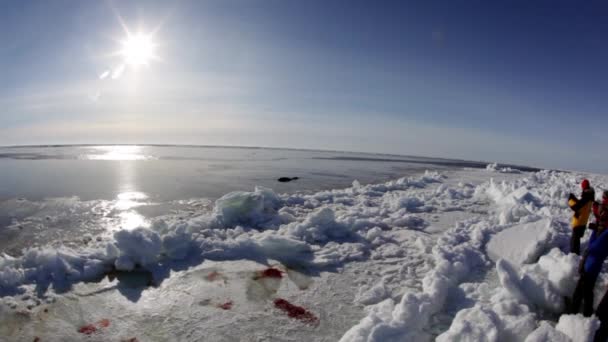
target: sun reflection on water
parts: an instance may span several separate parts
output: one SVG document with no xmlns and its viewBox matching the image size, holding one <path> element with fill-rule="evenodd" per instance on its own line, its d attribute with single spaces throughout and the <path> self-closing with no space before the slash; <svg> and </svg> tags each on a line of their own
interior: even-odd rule
<svg viewBox="0 0 608 342">
<path fill-rule="evenodd" d="M 129 191 L 127 192 L 123 192 L 117 195 L 117 199 L 115 203 L 115 209 L 123 211 L 128 210 L 135 207 L 141 206 L 146 204 L 144 201 L 148 199 L 148 197 L 145 193 L 141 192 L 133 191 Z"/>
<path fill-rule="evenodd" d="M 148 201 L 148 196 L 142 192 L 131 191 L 129 192 L 123 192 L 117 195 L 117 198 L 113 205 L 113 210 L 118 211 L 117 216 L 119 220 L 118 225 L 113 228 L 115 229 L 122 229 L 131 230 L 140 227 L 150 227 L 150 222 L 146 218 L 134 209 L 141 206 L 149 205 Z"/>
<path fill-rule="evenodd" d="M 120 219 L 120 228 L 127 230 L 132 230 L 139 227 L 149 227 L 150 223 L 144 216 L 140 214 L 135 211 L 126 211 L 122 212 L 118 215 Z"/>
<path fill-rule="evenodd" d="M 131 145 L 116 145 L 114 146 L 101 146 L 87 147 L 89 153 L 80 156 L 81 159 L 94 160 L 112 160 L 116 161 L 141 160 L 147 160 L 156 159 L 150 155 L 143 154 L 144 148 L 143 146 Z"/>
<path fill-rule="evenodd" d="M 130 230 L 140 227 L 149 227 L 152 223 L 136 209 L 140 207 L 150 205 L 148 194 L 138 191 L 137 173 L 138 163 L 133 163 L 128 161 L 133 161 L 157 159 L 149 155 L 144 154 L 146 146 L 128 145 L 109 145 L 105 146 L 87 146 L 82 148 L 87 151 L 79 158 L 89 160 L 98 160 L 119 161 L 113 164 L 117 173 L 117 187 L 118 193 L 115 199 L 109 202 L 107 207 L 109 216 L 107 228 L 110 232 L 123 229 Z"/>
</svg>

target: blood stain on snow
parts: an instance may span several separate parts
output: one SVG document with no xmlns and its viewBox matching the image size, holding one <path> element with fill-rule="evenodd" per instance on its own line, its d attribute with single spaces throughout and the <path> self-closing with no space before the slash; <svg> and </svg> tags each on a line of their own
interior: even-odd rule
<svg viewBox="0 0 608 342">
<path fill-rule="evenodd" d="M 254 275 L 254 280 L 260 279 L 263 278 L 268 278 L 281 279 L 283 276 L 281 271 L 275 268 L 270 267 L 262 271 L 257 272 L 255 276 Z"/>
<path fill-rule="evenodd" d="M 89 335 L 94 333 L 98 330 L 98 326 L 100 328 L 106 328 L 110 325 L 110 321 L 107 319 L 102 319 L 96 323 L 96 325 L 92 324 L 88 324 L 83 326 L 78 329 L 78 332 L 84 334 Z"/>
<path fill-rule="evenodd" d="M 285 312 L 289 317 L 297 319 L 302 321 L 306 323 L 314 324 L 318 324 L 319 321 L 317 317 L 311 312 L 302 307 L 294 305 L 286 300 L 281 298 L 276 298 L 274 302 L 275 307 Z"/>
<path fill-rule="evenodd" d="M 218 304 L 217 307 L 222 309 L 224 310 L 228 310 L 232 309 L 233 305 L 233 302 L 231 301 L 226 302 L 221 304 Z"/>
<path fill-rule="evenodd" d="M 35 337 L 33 341 L 34 342 L 39 342 L 42 340 L 38 337 Z"/>
<path fill-rule="evenodd" d="M 78 332 L 84 334 L 89 335 L 97 331 L 97 329 L 93 324 L 89 324 L 84 326 L 83 326 L 78 329 Z"/>
</svg>

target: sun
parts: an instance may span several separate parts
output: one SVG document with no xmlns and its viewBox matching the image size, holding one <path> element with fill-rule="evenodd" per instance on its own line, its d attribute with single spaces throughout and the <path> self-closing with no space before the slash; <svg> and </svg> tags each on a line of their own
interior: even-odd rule
<svg viewBox="0 0 608 342">
<path fill-rule="evenodd" d="M 140 33 L 129 34 L 125 40 L 121 42 L 122 48 L 119 55 L 123 56 L 125 63 L 135 67 L 148 65 L 151 60 L 157 58 L 155 53 L 156 45 L 151 35 Z"/>
</svg>

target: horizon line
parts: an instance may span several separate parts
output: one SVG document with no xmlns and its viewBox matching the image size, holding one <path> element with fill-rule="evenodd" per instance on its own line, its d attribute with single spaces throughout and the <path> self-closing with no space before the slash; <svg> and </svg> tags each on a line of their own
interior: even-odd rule
<svg viewBox="0 0 608 342">
<path fill-rule="evenodd" d="M 183 147 L 206 148 L 226 148 L 257 149 L 281 150 L 294 151 L 323 152 L 345 153 L 360 154 L 377 155 L 412 158 L 429 159 L 452 161 L 469 162 L 488 165 L 492 163 L 496 163 L 503 166 L 528 169 L 533 170 L 543 170 L 547 168 L 540 168 L 535 166 L 514 164 L 494 161 L 490 162 L 482 160 L 471 160 L 456 158 L 452 158 L 429 156 L 412 155 L 388 153 L 376 152 L 367 152 L 343 150 L 321 149 L 286 147 L 258 146 L 234 145 L 191 144 L 143 143 L 107 143 L 103 144 L 87 143 L 65 144 L 60 143 L 58 144 L 46 144 L 0 145 L 0 148 L 45 148 L 68 147 L 82 147 L 105 146 L 139 146 L 162 147 Z M 562 170 L 556 169 L 556 171 L 564 171 Z"/>
</svg>

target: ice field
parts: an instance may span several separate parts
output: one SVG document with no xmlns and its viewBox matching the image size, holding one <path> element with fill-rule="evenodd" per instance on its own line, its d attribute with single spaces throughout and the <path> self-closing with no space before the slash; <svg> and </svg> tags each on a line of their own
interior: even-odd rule
<svg viewBox="0 0 608 342">
<path fill-rule="evenodd" d="M 44 241 L 0 258 L 0 336 L 9 341 L 56 341 L 77 340 L 108 341 L 590 341 L 599 321 L 579 315 L 563 315 L 566 296 L 572 295 L 577 279 L 578 256 L 568 254 L 570 211 L 565 203 L 569 192 L 578 193 L 580 180 L 587 177 L 598 192 L 608 187 L 608 176 L 556 171 L 523 171 L 491 164 L 486 168 L 454 166 L 412 170 L 409 176 L 378 183 L 358 183 L 330 189 L 276 192 L 267 186 L 229 192 L 213 200 L 189 200 L 182 206 L 155 206 L 133 192 L 116 201 L 107 200 L 95 220 L 86 215 L 102 202 L 76 198 L 39 201 L 8 199 L 0 205 L 34 209 L 11 218 L 5 230 L 24 231 L 38 224 L 96 224 L 108 216 L 105 229 L 77 230 L 77 239 Z M 116 215 L 116 205 L 138 208 L 154 207 L 154 215 L 127 224 Z M 608 278 L 603 272 L 596 286 L 596 303 L 603 297 Z M 81 221 L 67 219 L 78 214 Z"/>
</svg>

